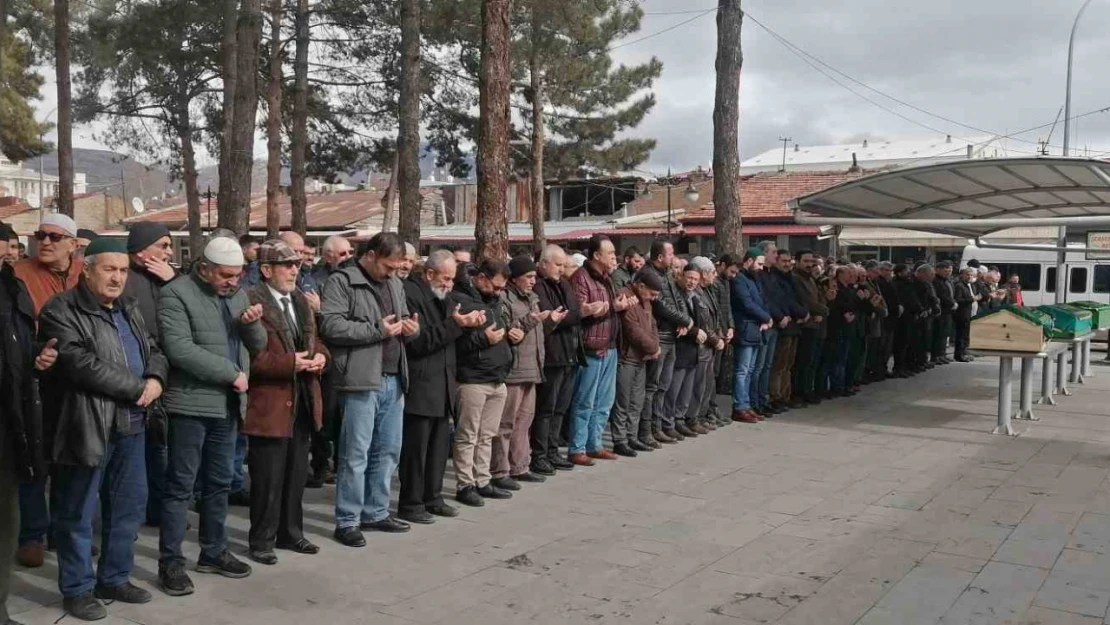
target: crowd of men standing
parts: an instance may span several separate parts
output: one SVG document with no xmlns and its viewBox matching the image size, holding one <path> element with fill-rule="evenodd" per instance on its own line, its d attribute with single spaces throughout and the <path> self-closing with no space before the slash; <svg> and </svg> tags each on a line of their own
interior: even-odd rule
<svg viewBox="0 0 1110 625">
<path fill-rule="evenodd" d="M 579 261 L 552 244 L 539 255 L 472 263 L 468 252 L 435 250 L 423 262 L 397 234 L 381 233 L 353 248 L 337 236 L 324 243 L 321 261 L 295 232 L 264 242 L 214 231 L 200 259 L 184 273 L 173 267 L 171 233 L 156 224 L 138 224 L 122 239 L 82 237 L 69 217 L 48 214 L 35 234 L 35 256 L 4 264 L 0 277 L 0 322 L 3 326 L 0 489 L 0 547 L 26 567 L 42 566 L 47 545 L 55 547 L 65 611 L 87 621 L 106 617 L 105 602 L 147 603 L 152 594 L 132 583 L 133 544 L 141 523 L 160 528 L 158 587 L 171 596 L 194 592 L 182 550 L 190 507 L 200 515 L 198 572 L 242 579 L 252 570 L 228 549 L 228 505 L 249 506 L 249 559 L 274 566 L 278 549 L 311 556 L 321 550 L 303 534 L 303 489 L 335 483 L 335 541 L 350 548 L 365 547 L 367 531 L 401 532 L 459 514 L 442 493 L 448 461 L 454 461 L 457 503 L 478 507 L 565 471 L 657 450 L 737 422 L 756 423 L 793 408 L 856 393 L 861 385 L 946 364 L 949 336 L 964 361 L 968 319 L 1014 294 L 964 271 L 953 281 L 950 266 L 836 265 L 808 251 L 788 252 L 766 242 L 738 257 L 678 259 L 670 242 L 655 241 L 646 255 L 631 247 L 619 258 L 611 240 L 595 235 Z M 12 561 L 0 557 L 0 622 L 4 624 Z M 391 478 L 401 477 L 398 512 L 389 509 Z M 732 393 L 732 412 L 718 409 L 718 388 Z M 0 232 L 0 257 L 6 257 L 10 228 Z"/>
</svg>

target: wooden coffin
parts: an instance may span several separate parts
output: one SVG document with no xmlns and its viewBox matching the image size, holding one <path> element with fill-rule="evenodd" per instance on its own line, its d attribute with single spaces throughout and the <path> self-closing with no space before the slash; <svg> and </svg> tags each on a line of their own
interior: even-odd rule
<svg viewBox="0 0 1110 625">
<path fill-rule="evenodd" d="M 975 350 L 1004 351 L 1030 353 L 1042 352 L 1046 347 L 1045 331 L 1042 325 L 1033 320 L 1020 315 L 1009 309 L 1004 309 L 972 321 L 970 331 L 970 349 Z"/>
</svg>

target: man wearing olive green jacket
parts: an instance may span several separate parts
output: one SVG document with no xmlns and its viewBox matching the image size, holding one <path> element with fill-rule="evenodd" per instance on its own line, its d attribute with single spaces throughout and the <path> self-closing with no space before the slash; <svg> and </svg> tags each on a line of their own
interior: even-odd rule
<svg viewBox="0 0 1110 625">
<path fill-rule="evenodd" d="M 193 274 L 166 285 L 160 293 L 159 316 L 163 351 L 171 366 L 167 388 L 161 400 L 168 415 L 168 461 L 160 541 L 159 583 L 165 593 L 175 596 L 193 593 L 193 585 L 186 572 L 181 546 L 186 529 L 186 512 L 196 482 L 201 485 L 200 555 L 196 571 L 238 578 L 249 576 L 251 568 L 231 555 L 227 547 L 226 518 L 236 436 L 245 411 L 250 354 L 263 350 L 268 336 L 259 321 L 262 315 L 261 305 L 251 306 L 246 293 L 238 288 L 245 261 L 240 246 L 229 238 L 215 238 L 208 244 Z"/>
</svg>

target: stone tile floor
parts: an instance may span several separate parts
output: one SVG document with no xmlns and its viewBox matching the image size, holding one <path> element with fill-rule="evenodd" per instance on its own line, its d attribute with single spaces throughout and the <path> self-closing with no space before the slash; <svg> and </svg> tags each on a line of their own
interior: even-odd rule
<svg viewBox="0 0 1110 625">
<path fill-rule="evenodd" d="M 923 624 L 1110 625 L 1110 368 L 1095 368 L 1096 376 L 1052 408 L 1038 407 L 1039 422 L 1019 424 L 1027 431 L 1017 438 L 993 436 L 997 363 L 986 361 L 945 367 L 914 379 L 867 387 L 860 396 L 785 415 L 756 426 L 735 424 L 710 435 L 631 460 L 623 459 L 561 475 L 542 485 L 528 486 L 510 502 L 495 502 L 404 535 L 368 535 L 368 549 L 349 550 L 330 540 L 333 488 L 309 492 L 305 529 L 324 550 L 317 557 L 280 553 L 277 567 L 256 566 L 252 577 L 239 581 L 195 574 L 196 595 L 174 599 L 155 591 L 155 602 L 145 606 L 110 605 L 108 623 L 239 625 L 471 623 L 511 624 L 606 623 L 697 625 L 848 625 Z M 25 625 L 50 625 L 61 617 L 53 555 L 43 569 L 18 571 L 11 608 Z M 157 534 L 144 527 L 137 551 L 136 582 L 151 588 L 156 574 Z M 246 509 L 236 508 L 229 523 L 235 551 L 245 551 Z"/>
</svg>

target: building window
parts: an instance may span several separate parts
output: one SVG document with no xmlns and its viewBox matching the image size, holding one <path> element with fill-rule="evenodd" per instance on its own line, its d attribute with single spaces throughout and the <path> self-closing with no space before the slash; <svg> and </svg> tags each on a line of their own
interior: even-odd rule
<svg viewBox="0 0 1110 625">
<path fill-rule="evenodd" d="M 1096 265 L 1094 268 L 1094 272 L 1093 293 L 1110 293 L 1110 265 Z"/>
<path fill-rule="evenodd" d="M 1087 293 L 1087 281 L 1088 271 L 1086 267 L 1073 267 L 1071 271 L 1069 289 L 1069 293 Z"/>
</svg>

